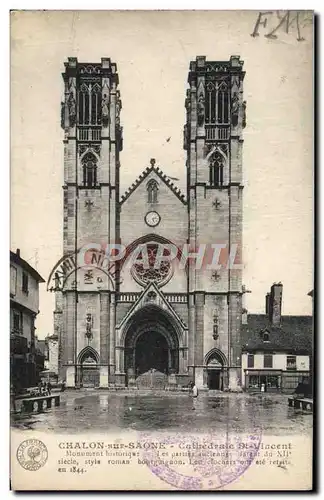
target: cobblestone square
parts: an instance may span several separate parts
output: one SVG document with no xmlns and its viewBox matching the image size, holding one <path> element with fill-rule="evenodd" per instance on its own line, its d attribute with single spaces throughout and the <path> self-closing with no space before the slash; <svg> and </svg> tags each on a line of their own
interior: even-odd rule
<svg viewBox="0 0 324 500">
<path fill-rule="evenodd" d="M 202 392 L 196 400 L 186 394 L 147 391 L 119 392 L 87 390 L 79 391 L 71 390 L 61 394 L 61 405 L 40 413 L 26 414 L 21 413 L 13 417 L 12 425 L 18 428 L 59 433 L 100 432 L 117 432 L 122 430 L 149 431 L 204 432 L 220 433 L 227 432 L 253 432 L 257 427 L 263 434 L 276 435 L 301 435 L 312 436 L 312 415 L 288 407 L 288 396 L 280 394 L 261 395 L 221 393 L 209 394 Z"/>
</svg>

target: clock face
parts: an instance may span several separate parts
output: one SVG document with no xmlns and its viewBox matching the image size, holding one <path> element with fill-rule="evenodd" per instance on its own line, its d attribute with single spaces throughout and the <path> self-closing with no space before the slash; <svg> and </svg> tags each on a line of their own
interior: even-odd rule
<svg viewBox="0 0 324 500">
<path fill-rule="evenodd" d="M 145 221 L 148 226 L 154 227 L 158 225 L 161 219 L 160 215 L 156 212 L 155 211 L 151 211 L 147 213 L 145 217 Z"/>
</svg>

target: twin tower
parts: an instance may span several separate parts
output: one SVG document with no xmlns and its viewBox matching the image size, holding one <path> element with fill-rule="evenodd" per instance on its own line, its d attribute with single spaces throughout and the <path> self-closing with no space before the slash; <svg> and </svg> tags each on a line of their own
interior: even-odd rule
<svg viewBox="0 0 324 500">
<path fill-rule="evenodd" d="M 184 195 L 163 172 L 163 157 L 159 168 L 153 158 L 125 194 L 120 192 L 121 154 L 123 147 L 123 130 L 120 117 L 122 108 L 117 67 L 109 58 L 102 58 L 100 63 L 82 63 L 72 57 L 65 63 L 64 82 L 64 99 L 61 105 L 61 125 L 64 132 L 64 181 L 63 260 L 55 275 L 56 306 L 54 313 L 54 328 L 59 337 L 59 372 L 69 387 L 90 387 L 107 388 L 166 387 L 178 389 L 193 380 L 200 389 L 237 389 L 240 385 L 242 294 L 242 132 L 246 124 L 245 103 L 243 96 L 243 63 L 238 56 L 231 56 L 228 61 L 208 61 L 200 55 L 190 65 L 185 103 L 184 149 L 187 153 L 186 167 L 187 189 Z M 120 259 L 112 258 L 112 265 L 104 267 L 100 255 L 117 244 L 125 250 Z M 169 164 L 164 167 L 171 173 Z"/>
</svg>

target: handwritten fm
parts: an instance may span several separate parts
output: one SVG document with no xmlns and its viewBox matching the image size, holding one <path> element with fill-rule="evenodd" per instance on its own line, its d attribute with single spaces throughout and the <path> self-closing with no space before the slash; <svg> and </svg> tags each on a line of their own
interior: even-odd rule
<svg viewBox="0 0 324 500">
<path fill-rule="evenodd" d="M 277 11 L 267 11 L 263 12 L 259 12 L 253 32 L 250 36 L 255 37 L 260 36 L 259 30 L 261 26 L 266 29 L 269 21 L 271 30 L 263 36 L 270 39 L 277 39 L 278 37 L 276 33 L 280 30 L 282 30 L 287 34 L 297 31 L 297 42 L 303 41 L 306 39 L 301 34 L 301 28 L 312 22 L 312 17 L 304 17 L 309 15 L 309 12 L 301 11 L 283 11 L 284 13 Z"/>
</svg>

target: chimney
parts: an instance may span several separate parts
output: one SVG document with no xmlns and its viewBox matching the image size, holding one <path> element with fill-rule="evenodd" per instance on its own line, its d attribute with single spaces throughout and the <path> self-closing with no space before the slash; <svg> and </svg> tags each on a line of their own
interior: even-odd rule
<svg viewBox="0 0 324 500">
<path fill-rule="evenodd" d="M 20 250 L 18 247 L 16 250 L 16 254 L 19 258 L 20 256 Z"/>
<path fill-rule="evenodd" d="M 274 283 L 271 287 L 269 303 L 269 315 L 270 321 L 273 326 L 280 326 L 281 320 L 282 297 L 283 291 L 283 286 L 280 282 L 278 283 Z"/>
<path fill-rule="evenodd" d="M 265 310 L 266 316 L 267 314 L 270 320 L 270 294 L 269 291 L 266 295 L 265 300 Z"/>
<path fill-rule="evenodd" d="M 248 323 L 248 311 L 246 307 L 246 293 L 251 293 L 251 290 L 248 290 L 245 285 L 242 285 L 242 324 L 247 325 Z"/>
</svg>

